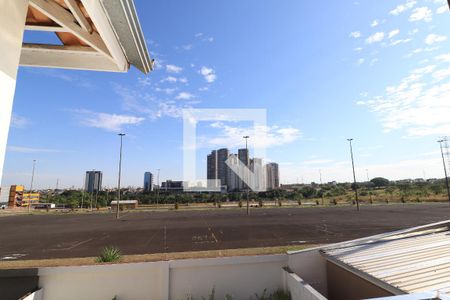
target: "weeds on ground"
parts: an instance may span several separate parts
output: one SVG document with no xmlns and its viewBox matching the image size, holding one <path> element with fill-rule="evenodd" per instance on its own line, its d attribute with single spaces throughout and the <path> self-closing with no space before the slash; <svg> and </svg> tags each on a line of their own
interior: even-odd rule
<svg viewBox="0 0 450 300">
<path fill-rule="evenodd" d="M 250 298 L 252 300 L 291 300 L 291 296 L 289 292 L 286 292 L 280 289 L 277 290 L 271 294 L 267 294 L 267 289 L 264 289 L 263 293 L 260 295 L 256 293 L 255 296 Z M 215 286 L 211 291 L 211 292 L 207 298 L 203 297 L 202 296 L 202 300 L 216 300 L 215 295 Z M 225 300 L 233 300 L 233 297 L 228 294 L 225 296 Z M 185 299 L 188 300 L 195 300 L 194 296 L 189 296 Z"/>
<path fill-rule="evenodd" d="M 113 246 L 106 246 L 102 251 L 101 255 L 98 257 L 97 257 L 96 261 L 100 263 L 107 262 L 115 262 L 121 259 L 121 253 L 119 249 L 117 247 Z"/>
</svg>

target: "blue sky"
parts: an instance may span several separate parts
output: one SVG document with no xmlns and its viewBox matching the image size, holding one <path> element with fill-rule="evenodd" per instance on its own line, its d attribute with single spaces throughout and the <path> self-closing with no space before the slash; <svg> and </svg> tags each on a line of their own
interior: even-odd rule
<svg viewBox="0 0 450 300">
<path fill-rule="evenodd" d="M 28 185 L 33 158 L 37 160 L 36 187 L 54 187 L 58 178 L 62 187 L 81 186 L 85 170 L 94 169 L 104 171 L 104 185 L 114 186 L 116 182 L 118 151 L 118 130 L 127 133 L 124 144 L 123 179 L 125 185 L 142 186 L 144 172 L 161 168 L 161 179 L 182 179 L 183 139 L 182 108 L 261 108 L 267 110 L 267 139 L 257 142 L 267 148 L 267 159 L 280 163 L 281 183 L 319 181 L 319 169 L 324 181 L 350 181 L 352 176 L 347 137 L 353 137 L 358 180 L 365 180 L 368 172 L 370 177 L 383 176 L 391 179 L 425 177 L 443 177 L 437 137 L 450 134 L 450 42 L 448 35 L 450 20 L 448 6 L 444 0 L 358 1 L 151 1 L 135 0 L 151 56 L 156 60 L 156 70 L 147 76 L 134 69 L 127 73 L 112 73 L 33 68 L 20 68 L 2 185 L 17 184 Z M 228 145 L 234 151 L 245 144 L 238 138 L 249 132 L 247 122 L 205 122 L 198 126 L 198 135 L 205 142 L 197 150 L 199 176 L 205 176 L 205 157 L 210 150 Z M 25 41 L 58 41 L 50 36 L 26 33 Z"/>
</svg>

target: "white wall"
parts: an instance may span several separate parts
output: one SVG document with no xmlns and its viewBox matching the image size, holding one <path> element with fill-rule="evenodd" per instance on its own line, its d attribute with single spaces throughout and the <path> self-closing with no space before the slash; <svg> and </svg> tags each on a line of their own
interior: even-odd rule
<svg viewBox="0 0 450 300">
<path fill-rule="evenodd" d="M 286 290 L 290 292 L 292 300 L 326 300 L 326 298 L 303 280 L 297 275 L 293 273 L 289 273 L 285 271 Z"/>
<path fill-rule="evenodd" d="M 157 300 L 170 299 L 185 300 L 189 296 L 196 298 L 208 297 L 211 290 L 215 286 L 216 299 L 223 299 L 227 293 L 238 299 L 248 299 L 256 293 L 261 294 L 265 288 L 269 292 L 284 287 L 283 267 L 287 265 L 287 254 L 274 255 L 182 260 L 164 262 L 105 265 L 74 267 L 63 267 L 41 268 L 39 272 L 39 286 L 44 290 L 44 300 L 97 299 L 105 299 L 110 300 L 117 295 L 118 300 L 129 299 L 153 299 Z"/>
<path fill-rule="evenodd" d="M 230 295 L 235 299 L 248 299 L 256 293 L 261 295 L 265 288 L 269 292 L 283 287 L 283 267 L 287 265 L 287 256 L 283 254 L 281 255 L 274 255 L 243 257 L 234 257 L 213 259 L 197 260 L 181 260 L 171 262 L 170 273 L 170 299 L 187 299 L 187 296 L 192 296 L 197 299 L 208 296 L 214 286 L 215 290 L 216 299 L 224 299 L 226 294 Z"/>
<path fill-rule="evenodd" d="M 292 252 L 288 252 L 288 265 L 291 270 L 300 277 L 322 294 L 322 295 L 327 296 L 327 280 L 326 261 L 320 253 L 318 248 L 317 248 L 300 251 Z"/>
<path fill-rule="evenodd" d="M 22 45 L 23 34 L 25 26 L 25 22 L 28 5 L 28 0 L 0 0 L 0 51 L 1 55 L 0 60 L 0 183 L 1 183 L 3 172 L 3 168 L 9 129 L 10 124 L 18 69 Z"/>
<path fill-rule="evenodd" d="M 168 262 L 156 262 L 150 263 L 119 264 L 75 267 L 40 268 L 39 273 L 39 287 L 44 289 L 43 299 L 48 300 L 75 299 L 94 300 L 101 299 L 110 300 L 117 296 L 118 300 L 127 299 L 155 299 L 153 300 L 167 299 L 168 267 Z"/>
</svg>

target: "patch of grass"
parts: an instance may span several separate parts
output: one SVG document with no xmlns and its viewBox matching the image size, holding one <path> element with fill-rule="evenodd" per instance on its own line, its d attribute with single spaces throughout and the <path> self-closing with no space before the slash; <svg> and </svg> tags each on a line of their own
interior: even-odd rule
<svg viewBox="0 0 450 300">
<path fill-rule="evenodd" d="M 120 260 L 122 256 L 120 251 L 117 247 L 111 246 L 106 246 L 102 251 L 101 255 L 98 257 L 97 257 L 96 261 L 100 263 L 109 262 L 116 262 Z"/>
</svg>

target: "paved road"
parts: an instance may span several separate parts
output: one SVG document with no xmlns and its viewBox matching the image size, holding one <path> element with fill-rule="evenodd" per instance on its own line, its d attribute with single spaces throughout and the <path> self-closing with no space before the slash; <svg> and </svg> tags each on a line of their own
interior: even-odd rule
<svg viewBox="0 0 450 300">
<path fill-rule="evenodd" d="M 180 211 L 160 212 L 143 212 L 127 213 L 117 222 L 112 214 L 25 215 L 0 217 L 0 260 L 13 256 L 23 259 L 57 258 L 97 256 L 105 245 L 116 245 L 126 254 L 136 254 L 223 249 L 293 245 L 304 243 L 329 243 L 343 241 L 389 231 L 450 219 L 450 204 L 410 204 L 401 205 L 363 206 L 359 213 L 352 207 L 252 209 L 250 216 L 246 216 L 245 210 Z"/>
</svg>

